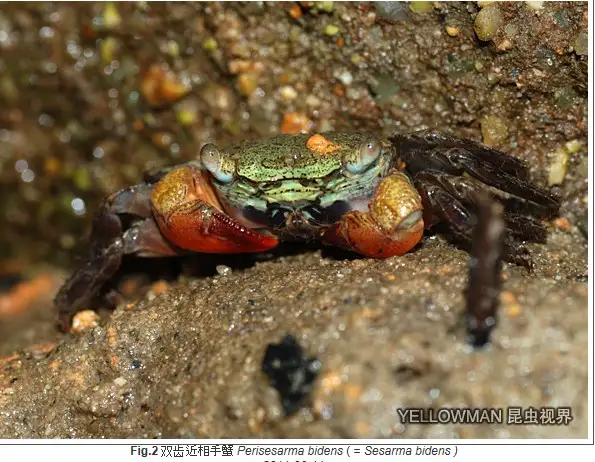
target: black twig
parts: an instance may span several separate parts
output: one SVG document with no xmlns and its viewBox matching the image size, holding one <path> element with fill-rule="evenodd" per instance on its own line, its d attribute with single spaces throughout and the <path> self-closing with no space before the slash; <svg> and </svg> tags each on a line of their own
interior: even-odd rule
<svg viewBox="0 0 595 462">
<path fill-rule="evenodd" d="M 477 348 L 485 346 L 490 340 L 491 333 L 497 321 L 497 312 L 501 287 L 501 268 L 505 231 L 505 223 L 503 217 L 503 208 L 501 204 L 493 199 L 487 194 L 481 192 L 477 199 L 477 212 L 478 222 L 475 230 L 469 269 L 469 277 L 466 298 L 467 309 L 466 313 L 468 334 L 470 343 Z"/>
</svg>

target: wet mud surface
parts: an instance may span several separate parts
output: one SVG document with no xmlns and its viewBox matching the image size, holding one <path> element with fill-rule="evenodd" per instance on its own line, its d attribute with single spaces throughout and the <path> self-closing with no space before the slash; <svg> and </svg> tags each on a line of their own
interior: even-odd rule
<svg viewBox="0 0 595 462">
<path fill-rule="evenodd" d="M 587 29 L 586 3 L 544 4 L 539 11 L 508 2 L 481 16 L 477 3 L 438 3 L 424 10 L 332 2 L 331 12 L 314 5 L 272 4 L 122 6 L 43 4 L 5 7 L 0 14 L 0 92 L 8 104 L 0 116 L 0 155 L 2 279 L 16 271 L 28 284 L 18 291 L 7 282 L 0 299 L 0 438 L 233 437 L 436 437 L 440 438 L 587 437 L 587 241 L 585 237 L 587 196 L 587 58 L 582 41 Z M 206 269 L 216 276 L 182 276 L 161 290 L 124 300 L 113 313 L 104 309 L 100 326 L 77 334 L 60 335 L 54 328 L 53 294 L 85 247 L 84 235 L 101 196 L 139 181 L 143 169 L 186 161 L 207 141 L 222 143 L 296 129 L 369 130 L 381 135 L 430 127 L 490 144 L 527 161 L 536 183 L 561 195 L 563 221 L 551 222 L 547 245 L 531 245 L 535 272 L 504 264 L 500 314 L 490 347 L 476 352 L 469 347 L 462 322 L 469 255 L 430 233 L 413 253 L 385 260 L 349 258 L 326 251 L 293 248 L 241 262 L 221 259 L 230 269 Z M 402 425 L 395 408 L 443 406 L 502 407 L 572 407 L 573 420 L 568 426 L 470 425 Z M 305 406 L 288 418 L 261 368 L 267 344 L 278 342 L 291 333 L 309 355 L 320 359 L 321 369 Z M 173 76 L 159 71 L 166 63 Z M 164 90 L 154 80 L 168 81 Z"/>
<path fill-rule="evenodd" d="M 534 275 L 507 265 L 503 273 L 506 297 L 490 348 L 476 352 L 468 347 L 462 323 L 468 256 L 437 237 L 407 256 L 385 260 L 339 260 L 323 257 L 317 252 L 273 259 L 227 275 L 193 281 L 173 288 L 153 300 L 118 308 L 105 325 L 65 340 L 44 359 L 26 355 L 3 366 L 0 424 L 2 437 L 370 437 L 503 437 L 585 437 L 587 432 L 587 282 L 576 282 L 586 272 L 582 236 L 555 232 L 549 245 L 535 250 L 537 269 Z M 532 406 L 572 406 L 573 420 L 569 426 L 400 425 L 395 408 L 449 406 L 481 407 Z M 309 353 L 323 364 L 309 403 L 292 417 L 285 417 L 278 396 L 260 369 L 267 343 L 278 343 L 286 333 L 292 333 Z"/>
</svg>

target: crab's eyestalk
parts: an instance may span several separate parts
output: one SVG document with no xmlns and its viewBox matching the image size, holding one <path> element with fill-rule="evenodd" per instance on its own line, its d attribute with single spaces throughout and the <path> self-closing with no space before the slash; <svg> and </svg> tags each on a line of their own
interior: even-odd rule
<svg viewBox="0 0 595 462">
<path fill-rule="evenodd" d="M 202 164 L 217 180 L 223 183 L 229 183 L 235 179 L 236 173 L 236 163 L 222 156 L 217 147 L 213 143 L 208 143 L 201 149 L 200 158 Z"/>
<path fill-rule="evenodd" d="M 359 174 L 366 170 L 371 164 L 377 160 L 381 153 L 381 145 L 379 141 L 372 137 L 363 142 L 359 149 L 346 153 L 343 158 L 343 165 L 348 172 L 352 174 Z"/>
</svg>

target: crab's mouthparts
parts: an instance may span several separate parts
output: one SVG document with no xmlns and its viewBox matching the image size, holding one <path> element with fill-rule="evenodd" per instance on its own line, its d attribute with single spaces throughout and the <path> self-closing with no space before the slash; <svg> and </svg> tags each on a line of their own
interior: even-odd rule
<svg viewBox="0 0 595 462">
<path fill-rule="evenodd" d="M 290 205 L 279 203 L 274 203 L 268 204 L 265 212 L 248 205 L 244 210 L 244 217 L 253 222 L 268 228 L 276 229 L 290 227 L 297 229 L 303 227 L 322 227 L 330 225 L 336 222 L 346 213 L 352 209 L 348 202 L 342 201 L 337 201 L 328 206 L 324 207 L 319 204 L 299 205 Z"/>
</svg>

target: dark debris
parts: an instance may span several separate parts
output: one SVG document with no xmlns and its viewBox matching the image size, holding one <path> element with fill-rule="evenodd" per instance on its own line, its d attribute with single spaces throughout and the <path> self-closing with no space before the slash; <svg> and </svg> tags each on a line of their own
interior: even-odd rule
<svg viewBox="0 0 595 462">
<path fill-rule="evenodd" d="M 302 348 L 293 336 L 288 334 L 277 344 L 268 344 L 262 364 L 262 370 L 269 378 L 271 384 L 279 393 L 284 411 L 287 416 L 296 412 L 304 403 L 313 386 L 314 381 L 320 372 L 321 364 L 320 359 L 305 356 Z"/>
</svg>

